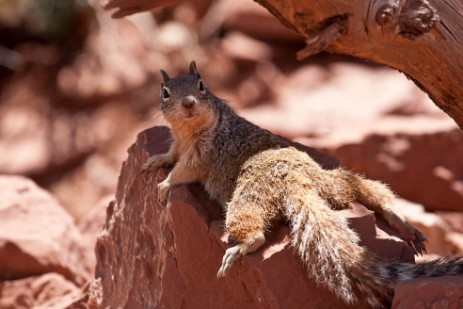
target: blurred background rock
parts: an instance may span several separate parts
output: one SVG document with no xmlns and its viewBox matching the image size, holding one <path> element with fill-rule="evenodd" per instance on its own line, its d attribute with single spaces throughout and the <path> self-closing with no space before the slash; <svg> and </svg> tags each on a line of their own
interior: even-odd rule
<svg viewBox="0 0 463 309">
<path fill-rule="evenodd" d="M 118 20 L 111 19 L 110 14 L 102 10 L 98 1 L 4 0 L 0 2 L 0 173 L 6 175 L 20 175 L 30 178 L 53 195 L 77 223 L 88 219 L 88 214 L 93 211 L 114 194 L 121 164 L 137 133 L 147 127 L 166 124 L 158 112 L 159 72 L 161 68 L 173 75 L 185 73 L 190 61 L 196 60 L 201 73 L 209 87 L 220 97 L 225 98 L 246 118 L 276 133 L 336 156 L 347 167 L 370 178 L 384 180 L 402 199 L 399 203 L 410 220 L 421 227 L 430 239 L 431 254 L 451 254 L 463 251 L 463 135 L 451 118 L 438 109 L 427 96 L 402 74 L 391 69 L 345 56 L 321 54 L 301 62 L 296 60 L 295 53 L 304 46 L 303 40 L 278 22 L 270 13 L 250 0 L 201 0 L 181 3 L 148 13 L 142 13 Z"/>
</svg>

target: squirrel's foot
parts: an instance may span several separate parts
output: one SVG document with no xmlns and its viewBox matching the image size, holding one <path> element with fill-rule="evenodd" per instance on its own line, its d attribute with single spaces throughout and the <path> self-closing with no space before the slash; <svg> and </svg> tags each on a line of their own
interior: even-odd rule
<svg viewBox="0 0 463 309">
<path fill-rule="evenodd" d="M 165 181 L 163 181 L 157 185 L 158 190 L 157 192 L 158 196 L 158 200 L 161 204 L 165 204 L 167 200 L 168 195 L 170 190 L 170 184 Z"/>
<path fill-rule="evenodd" d="M 417 229 L 396 215 L 392 216 L 389 216 L 388 221 L 392 227 L 396 229 L 399 233 L 401 238 L 411 246 L 417 255 L 421 255 L 426 252 L 426 248 L 424 242 L 428 241 L 426 237 Z"/>
<path fill-rule="evenodd" d="M 218 278 L 225 276 L 228 271 L 231 267 L 233 263 L 238 257 L 246 255 L 246 254 L 254 252 L 259 248 L 265 243 L 265 237 L 263 232 L 259 231 L 249 237 L 241 243 L 226 250 L 226 251 L 222 260 L 222 264 L 217 274 Z"/>
<path fill-rule="evenodd" d="M 222 264 L 217 274 L 217 278 L 224 277 L 228 271 L 231 267 L 234 261 L 241 255 L 240 250 L 241 252 L 241 246 L 237 245 L 226 250 L 222 260 Z"/>
<path fill-rule="evenodd" d="M 417 255 L 421 255 L 425 253 L 426 253 L 426 247 L 424 242 L 427 242 L 428 240 L 425 235 L 420 232 L 419 230 L 407 223 L 403 224 L 407 227 L 403 227 L 401 231 L 399 228 L 400 235 L 401 234 L 403 239 L 411 246 Z"/>
</svg>

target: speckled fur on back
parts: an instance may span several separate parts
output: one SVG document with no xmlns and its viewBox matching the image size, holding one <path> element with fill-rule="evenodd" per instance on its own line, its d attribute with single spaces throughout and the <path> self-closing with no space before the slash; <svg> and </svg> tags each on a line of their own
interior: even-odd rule
<svg viewBox="0 0 463 309">
<path fill-rule="evenodd" d="M 213 95 L 203 82 L 193 61 L 188 75 L 172 79 L 162 70 L 163 81 L 161 89 L 161 108 L 167 121 L 171 124 L 173 143 L 168 153 L 151 157 L 143 167 L 143 171 L 166 164 L 176 164 L 166 179 L 158 185 L 158 197 L 164 203 L 170 187 L 178 184 L 200 181 L 210 196 L 220 202 L 226 213 L 226 229 L 238 244 L 226 250 L 218 276 L 225 276 L 236 258 L 256 250 L 265 243 L 265 232 L 277 221 L 287 221 L 291 226 L 292 244 L 306 266 L 309 275 L 347 303 L 352 304 L 358 301 L 359 295 L 375 308 L 382 308 L 390 302 L 394 284 L 398 281 L 418 277 L 452 274 L 463 274 L 463 262 L 461 258 L 435 261 L 425 264 L 384 263 L 368 253 L 364 247 L 360 246 L 358 236 L 335 210 L 346 208 L 351 201 L 358 201 L 385 218 L 419 254 L 423 251 L 425 238 L 420 232 L 408 224 L 393 208 L 393 193 L 384 185 L 379 182 L 366 179 L 341 168 L 334 170 L 324 170 L 304 152 L 299 151 L 268 131 L 258 127 L 237 115 L 225 102 Z"/>
</svg>

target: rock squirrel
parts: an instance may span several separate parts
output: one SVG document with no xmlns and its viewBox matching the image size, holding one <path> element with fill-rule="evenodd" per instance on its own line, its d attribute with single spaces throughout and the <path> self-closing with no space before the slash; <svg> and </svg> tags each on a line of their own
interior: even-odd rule
<svg viewBox="0 0 463 309">
<path fill-rule="evenodd" d="M 172 78 L 161 69 L 163 81 L 161 85 L 160 106 L 166 120 L 170 123 L 173 140 L 169 153 L 151 156 L 142 168 L 142 173 L 163 165 L 176 164 L 165 179 L 158 184 L 158 197 L 163 204 L 171 187 L 182 183 L 201 182 L 209 195 L 223 206 L 226 214 L 225 228 L 237 244 L 226 250 L 217 277 L 224 276 L 238 257 L 255 251 L 264 244 L 266 231 L 277 221 L 289 222 L 293 245 L 308 270 L 308 274 L 348 304 L 354 304 L 362 297 L 374 308 L 383 308 L 390 303 L 395 282 L 420 277 L 438 276 L 448 274 L 463 274 L 463 258 L 440 259 L 416 265 L 396 262 L 383 262 L 359 245 L 359 237 L 348 225 L 345 218 L 334 210 L 346 208 L 350 202 L 358 201 L 384 218 L 419 255 L 425 250 L 424 243 L 426 239 L 419 231 L 407 223 L 401 215 L 394 210 L 393 201 L 394 195 L 387 186 L 377 181 L 369 180 L 344 169 L 324 170 L 308 155 L 292 147 L 284 140 L 238 116 L 224 101 L 213 94 L 202 80 L 194 62 L 191 62 L 188 75 Z"/>
</svg>

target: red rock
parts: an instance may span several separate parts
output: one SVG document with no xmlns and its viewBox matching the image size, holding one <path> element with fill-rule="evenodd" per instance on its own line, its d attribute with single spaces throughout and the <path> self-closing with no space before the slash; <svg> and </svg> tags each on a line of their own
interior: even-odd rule
<svg viewBox="0 0 463 309">
<path fill-rule="evenodd" d="M 246 36 L 241 33 L 237 32 L 230 32 L 222 41 L 222 47 L 227 55 L 230 57 L 242 60 L 254 61 L 271 60 L 272 55 L 273 51 L 269 45 Z"/>
<path fill-rule="evenodd" d="M 425 278 L 410 280 L 398 284 L 395 289 L 395 295 L 392 307 L 392 309 L 420 309 L 427 308 L 458 309 L 463 308 L 463 276 L 444 276 L 446 277 Z"/>
<path fill-rule="evenodd" d="M 32 181 L 22 177 L 14 176 L 0 176 L 0 186 L 2 190 L 2 198 L 0 202 L 0 217 L 3 221 L 0 225 L 0 280 L 8 280 L 17 279 L 44 274 L 50 272 L 55 272 L 60 274 L 68 280 L 77 284 L 85 283 L 90 274 L 87 270 L 91 266 L 85 266 L 86 261 L 83 252 L 82 237 L 69 214 L 67 214 L 54 198 L 45 191 L 36 186 Z"/>
<path fill-rule="evenodd" d="M 380 179 L 389 185 L 401 197 L 423 204 L 429 210 L 440 210 L 463 211 L 463 191 L 460 184 L 463 176 L 463 162 L 461 158 L 463 151 L 463 134 L 458 128 L 444 131 L 425 134 L 397 134 L 371 135 L 361 143 L 355 144 L 346 144 L 330 152 L 341 159 L 345 167 L 362 172 L 368 177 L 374 179 Z M 443 151 L 443 149 L 451 149 L 451 151 Z"/>
<path fill-rule="evenodd" d="M 420 92 L 412 82 L 398 72 L 383 68 L 374 69 L 347 62 L 331 62 L 321 59 L 322 63 L 316 63 L 299 66 L 285 76 L 281 76 L 272 86 L 277 96 L 271 103 L 240 110 L 242 114 L 252 121 L 274 132 L 308 145 L 330 149 L 336 149 L 344 145 L 359 144 L 370 135 L 392 135 L 402 133 L 418 135 L 447 131 L 457 128 L 456 124 L 433 104 L 425 94 Z M 409 108 L 409 115 L 398 115 L 395 111 Z M 281 119 L 291 119 L 291 121 L 281 121 Z"/>
<path fill-rule="evenodd" d="M 169 308 L 289 308 L 305 307 L 309 302 L 313 307 L 328 308 L 348 308 L 322 287 L 318 287 L 314 281 L 309 279 L 300 260 L 290 247 L 288 226 L 279 226 L 270 234 L 267 244 L 260 250 L 239 260 L 224 279 L 216 279 L 216 273 L 227 245 L 227 237 L 222 230 L 223 222 L 221 209 L 207 198 L 199 185 L 183 185 L 173 188 L 167 206 L 158 204 L 155 187 L 157 181 L 166 176 L 166 170 L 162 169 L 147 175 L 140 175 L 140 167 L 150 155 L 167 151 L 169 144 L 169 135 L 166 128 L 156 127 L 139 134 L 136 144 L 130 147 L 128 159 L 123 163 L 115 203 L 110 205 L 104 231 L 98 238 L 95 250 L 97 258 L 96 278 L 101 281 L 102 292 L 101 307 L 115 307 L 146 308 L 160 307 Z M 360 232 L 363 243 L 376 253 L 388 259 L 399 259 L 410 262 L 413 258 L 412 250 L 396 237 L 386 235 L 391 230 L 379 219 L 375 225 L 375 216 L 361 205 L 353 205 L 353 210 L 343 210 L 354 229 Z M 338 164 L 335 159 L 305 148 L 327 168 L 332 168 Z M 351 308 L 366 308 L 365 304 L 359 304 Z"/>
<path fill-rule="evenodd" d="M 224 6 L 227 11 L 222 13 L 226 16 L 223 26 L 226 30 L 238 31 L 255 38 L 272 42 L 297 43 L 303 43 L 303 38 L 301 35 L 285 26 L 272 15 L 270 14 L 268 10 L 254 2 L 248 1 L 241 1 L 233 0 L 227 2 L 232 5 Z"/>
<path fill-rule="evenodd" d="M 80 297 L 69 305 L 63 309 L 100 309 L 102 301 L 102 293 L 101 280 L 97 279 L 94 279 L 87 283 L 82 289 Z"/>
<path fill-rule="evenodd" d="M 451 232 L 449 233 L 448 233 L 446 238 L 448 242 L 452 245 L 453 252 L 458 255 L 463 255 L 463 233 Z"/>
<path fill-rule="evenodd" d="M 94 250 L 96 242 L 97 237 L 102 231 L 105 223 L 106 217 L 106 209 L 109 207 L 110 203 L 114 203 L 114 195 L 108 195 L 100 200 L 94 208 L 78 221 L 77 226 L 82 235 L 82 242 L 81 242 L 84 247 L 83 253 L 85 256 L 85 266 L 88 273 L 94 275 L 94 270 L 96 262 L 96 259 Z"/>
<path fill-rule="evenodd" d="M 453 230 L 460 233 L 463 233 L 463 213 L 451 212 L 445 212 L 439 211 L 441 212 L 437 212 L 437 215 L 443 219 L 451 228 Z"/>
<path fill-rule="evenodd" d="M 81 293 L 80 289 L 61 275 L 54 273 L 49 273 L 39 276 L 35 276 L 17 280 L 0 282 L 0 308 L 5 309 L 61 309 L 67 307 L 77 299 Z"/>
</svg>

